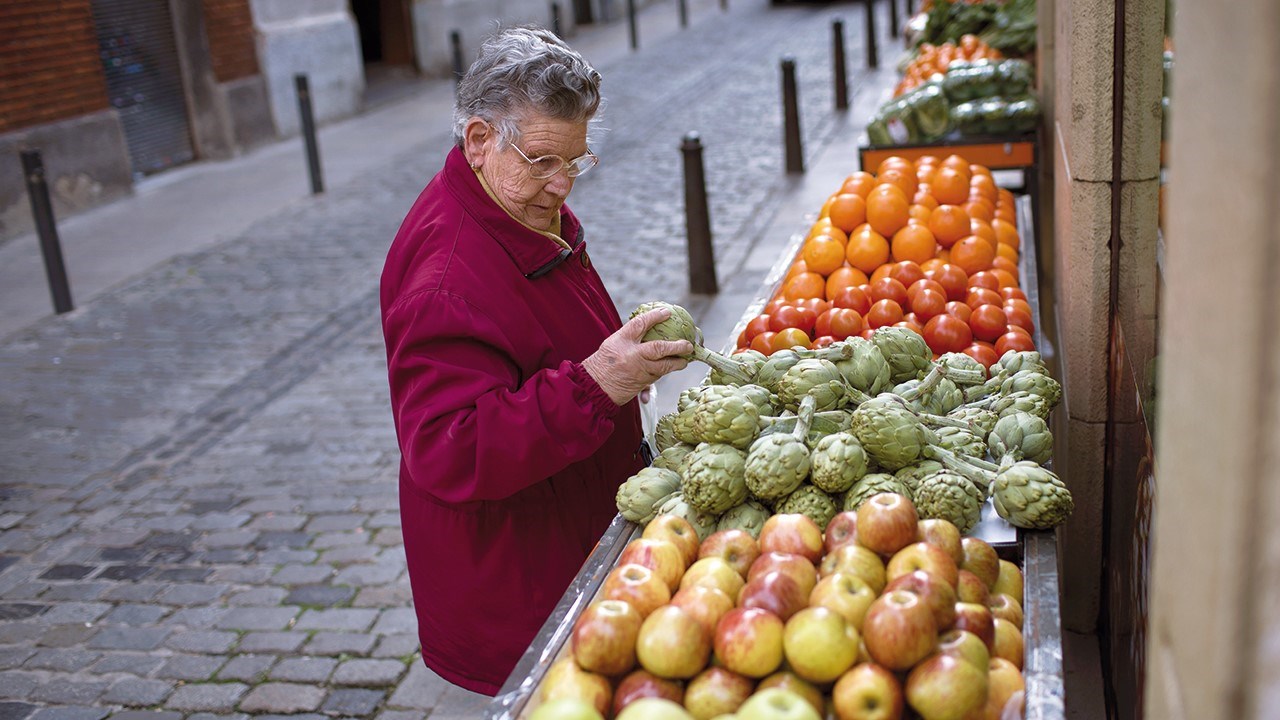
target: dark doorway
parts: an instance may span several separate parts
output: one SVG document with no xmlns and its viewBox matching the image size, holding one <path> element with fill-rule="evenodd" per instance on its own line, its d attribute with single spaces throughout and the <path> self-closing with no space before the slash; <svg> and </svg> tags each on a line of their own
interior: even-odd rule
<svg viewBox="0 0 1280 720">
<path fill-rule="evenodd" d="M 587 24 L 593 22 L 592 4 L 591 0 L 573 0 L 573 7 L 575 24 Z"/>
<path fill-rule="evenodd" d="M 365 105 L 373 105 L 399 97 L 409 90 L 418 78 L 413 41 L 414 36 L 411 6 L 413 0 L 350 0 L 350 7 L 358 28 L 365 68 L 366 90 Z"/>
</svg>

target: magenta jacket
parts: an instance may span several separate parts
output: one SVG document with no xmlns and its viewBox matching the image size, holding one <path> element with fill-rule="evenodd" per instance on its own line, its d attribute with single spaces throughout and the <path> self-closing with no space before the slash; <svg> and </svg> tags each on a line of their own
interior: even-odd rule
<svg viewBox="0 0 1280 720">
<path fill-rule="evenodd" d="M 618 485 L 642 467 L 640 415 L 635 400 L 620 409 L 579 364 L 621 325 L 617 311 L 587 255 L 580 224 L 567 207 L 562 209 L 562 232 L 572 252 L 515 221 L 487 195 L 457 147 L 411 208 L 390 249 L 381 280 L 382 323 L 387 352 L 392 410 L 401 453 L 400 497 L 403 534 L 424 662 L 442 677 L 464 688 L 492 695 L 499 689 L 616 513 L 614 498 Z"/>
</svg>

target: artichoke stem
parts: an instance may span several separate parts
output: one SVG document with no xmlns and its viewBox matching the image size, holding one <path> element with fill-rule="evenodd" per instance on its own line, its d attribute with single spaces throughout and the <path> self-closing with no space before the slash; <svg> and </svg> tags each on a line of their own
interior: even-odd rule
<svg viewBox="0 0 1280 720">
<path fill-rule="evenodd" d="M 995 479 L 994 470 L 988 471 L 981 466 L 986 465 L 996 469 L 996 466 L 967 456 L 963 457 L 957 454 L 935 445 L 930 444 L 925 446 L 923 456 L 938 461 L 951 470 L 975 483 L 983 492 L 984 496 L 989 495 L 991 485 Z"/>
<path fill-rule="evenodd" d="M 854 347 L 844 342 L 840 342 L 828 347 L 815 349 L 796 347 L 792 349 L 800 359 L 823 359 L 834 363 L 842 360 L 851 359 L 854 355 Z"/>
<path fill-rule="evenodd" d="M 709 350 L 702 346 L 694 344 L 693 358 L 708 365 L 724 376 L 738 381 L 742 384 L 749 384 L 752 379 L 743 365 L 739 362 Z"/>
<path fill-rule="evenodd" d="M 792 435 L 799 441 L 802 442 L 806 439 L 815 416 L 816 399 L 811 395 L 806 395 L 801 402 L 797 413 L 798 419 L 796 428 Z"/>
</svg>

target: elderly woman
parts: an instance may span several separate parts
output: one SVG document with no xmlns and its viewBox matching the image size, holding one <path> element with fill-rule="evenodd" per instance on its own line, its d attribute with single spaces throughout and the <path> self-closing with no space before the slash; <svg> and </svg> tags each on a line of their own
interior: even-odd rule
<svg viewBox="0 0 1280 720">
<path fill-rule="evenodd" d="M 400 495 L 403 533 L 424 661 L 444 678 L 469 690 L 492 695 L 498 690 L 614 516 L 617 486 L 644 465 L 637 395 L 660 376 L 685 366 L 689 342 L 640 341 L 648 328 L 667 317 L 666 310 L 648 313 L 623 324 L 587 254 L 584 229 L 565 203 L 577 177 L 599 162 L 588 146 L 588 126 L 600 103 L 600 76 L 580 56 L 548 31 L 517 27 L 490 38 L 460 84 L 455 107 L 455 147 L 410 210 L 390 249 L 381 281 L 381 304 L 394 420 L 401 452 Z"/>
</svg>

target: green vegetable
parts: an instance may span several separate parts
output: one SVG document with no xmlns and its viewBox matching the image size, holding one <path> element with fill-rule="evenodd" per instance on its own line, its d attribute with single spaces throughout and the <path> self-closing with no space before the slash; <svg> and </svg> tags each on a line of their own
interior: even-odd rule
<svg viewBox="0 0 1280 720">
<path fill-rule="evenodd" d="M 716 530 L 735 529 L 741 529 L 758 539 L 764 524 L 772 514 L 767 507 L 754 500 L 747 501 L 728 510 L 720 518 L 716 526 Z"/>
<path fill-rule="evenodd" d="M 855 436 L 847 432 L 838 432 L 822 438 L 812 452 L 810 458 L 811 463 L 810 480 L 817 487 L 826 492 L 836 494 L 848 491 L 868 471 L 868 457 Z"/>
<path fill-rule="evenodd" d="M 629 478 L 619 487 L 615 499 L 618 510 L 625 519 L 643 525 L 647 524 L 657 513 L 657 507 L 680 488 L 681 478 L 676 472 L 648 466 Z"/>
<path fill-rule="evenodd" d="M 920 519 L 938 518 L 947 520 L 954 524 L 962 534 L 967 534 L 977 525 L 981 518 L 981 508 L 985 498 L 982 490 L 965 477 L 948 471 L 940 471 L 922 479 L 915 498 L 915 505 Z"/>
<path fill-rule="evenodd" d="M 643 341 L 662 340 L 688 340 L 693 346 L 693 352 L 687 357 L 707 364 L 724 376 L 746 383 L 752 381 L 741 364 L 737 361 L 704 348 L 702 333 L 687 310 L 680 306 L 658 301 L 654 301 L 639 305 L 631 314 L 632 318 L 647 312 L 661 308 L 668 308 L 671 312 L 670 317 L 650 328 L 642 339 Z"/>
<path fill-rule="evenodd" d="M 1073 498 L 1063 482 L 1055 474 L 1033 462 L 1023 461 L 1009 466 L 999 473 L 993 486 L 993 503 L 998 514 L 1017 527 L 1037 529 L 1048 529 L 1061 524 L 1069 517 L 1074 508 Z"/>
<path fill-rule="evenodd" d="M 902 97 L 910 111 L 923 139 L 930 140 L 938 138 L 950 131 L 949 103 L 946 96 L 937 84 L 927 83 L 914 89 Z"/>
<path fill-rule="evenodd" d="M 748 489 L 753 496 L 766 501 L 778 500 L 794 491 L 808 475 L 810 468 L 809 450 L 805 441 L 813 416 L 815 403 L 812 396 L 806 396 L 801 403 L 798 422 L 794 432 L 790 434 L 775 434 L 761 437 L 752 444 L 746 458 L 745 481 Z"/>
<path fill-rule="evenodd" d="M 811 484 L 805 483 L 777 503 L 774 511 L 779 514 L 803 514 L 812 519 L 821 529 L 825 529 L 839 509 L 836 502 L 830 495 Z"/>
<path fill-rule="evenodd" d="M 856 511 L 861 504 L 874 495 L 882 493 L 896 493 L 912 499 L 911 491 L 897 478 L 893 475 L 885 473 L 872 473 L 866 475 L 855 484 L 842 498 L 842 511 Z"/>
<path fill-rule="evenodd" d="M 745 455 L 742 451 L 728 445 L 713 443 L 702 443 L 686 456 L 681 466 L 682 490 L 685 501 L 696 510 L 717 515 L 746 500 L 747 488 L 744 475 L 745 467 Z"/>
</svg>

